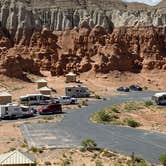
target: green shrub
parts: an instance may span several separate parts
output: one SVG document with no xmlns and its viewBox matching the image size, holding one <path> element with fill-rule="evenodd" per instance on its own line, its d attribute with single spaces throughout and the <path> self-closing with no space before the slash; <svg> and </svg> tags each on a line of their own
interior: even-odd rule
<svg viewBox="0 0 166 166">
<path fill-rule="evenodd" d="M 98 160 L 95 162 L 96 166 L 102 166 L 102 162 L 99 160 Z"/>
<path fill-rule="evenodd" d="M 136 163 L 142 166 L 146 166 L 147 164 L 145 160 L 140 157 L 137 157 L 137 155 L 134 159 L 134 163 Z"/>
<path fill-rule="evenodd" d="M 86 100 L 82 100 L 81 104 L 84 106 L 88 106 L 88 104 Z"/>
<path fill-rule="evenodd" d="M 141 124 L 138 122 L 132 119 L 125 119 L 125 123 L 126 122 L 128 126 L 135 128 L 140 126 Z"/>
<path fill-rule="evenodd" d="M 139 104 L 141 103 L 129 102 L 127 104 L 126 102 L 124 108 L 127 112 L 128 111 L 138 110 L 144 108 Z"/>
<path fill-rule="evenodd" d="M 111 106 L 111 110 L 116 113 L 120 113 L 119 109 L 115 106 Z"/>
<path fill-rule="evenodd" d="M 92 150 L 97 148 L 97 145 L 93 139 L 84 139 L 81 143 L 82 148 L 85 150 Z"/>
<path fill-rule="evenodd" d="M 109 114 L 110 113 L 108 113 L 104 110 L 100 110 L 102 111 L 97 112 L 97 120 L 100 122 L 109 122 L 111 118 Z"/>
<path fill-rule="evenodd" d="M 166 166 L 166 154 L 161 154 L 160 157 L 160 162 L 161 162 L 163 166 Z"/>
<path fill-rule="evenodd" d="M 144 103 L 146 107 L 152 106 L 153 104 L 153 102 L 151 101 L 145 101 L 145 103 Z"/>
<path fill-rule="evenodd" d="M 11 147 L 9 151 L 13 151 L 17 149 L 13 147 Z"/>
<path fill-rule="evenodd" d="M 97 99 L 101 99 L 102 98 L 98 95 L 95 95 L 96 100 Z"/>
<path fill-rule="evenodd" d="M 70 165 L 70 160 L 66 158 L 62 160 L 62 166 L 65 166 Z"/>
<path fill-rule="evenodd" d="M 30 150 L 34 153 L 43 153 L 43 150 L 39 148 L 35 147 L 31 147 L 31 149 Z"/>
<path fill-rule="evenodd" d="M 148 87 L 144 86 L 146 87 L 143 87 L 144 90 L 148 90 Z"/>
</svg>

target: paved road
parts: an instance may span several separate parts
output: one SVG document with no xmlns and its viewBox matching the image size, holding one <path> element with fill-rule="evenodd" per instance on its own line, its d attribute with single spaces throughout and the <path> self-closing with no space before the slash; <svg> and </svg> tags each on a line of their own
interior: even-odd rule
<svg viewBox="0 0 166 166">
<path fill-rule="evenodd" d="M 91 138 L 95 140 L 99 147 L 110 149 L 114 151 L 129 155 L 133 152 L 137 155 L 153 163 L 157 163 L 159 158 L 160 154 L 166 153 L 166 135 L 155 132 L 150 132 L 142 130 L 124 127 L 118 126 L 113 126 L 98 124 L 93 123 L 89 121 L 89 117 L 92 113 L 104 108 L 113 104 L 117 104 L 125 101 L 134 100 L 148 100 L 153 93 L 154 92 L 135 92 L 133 93 L 129 93 L 129 95 L 116 97 L 118 96 L 111 97 L 113 98 L 109 101 L 90 102 L 88 107 L 75 111 L 71 111 L 70 113 L 66 114 L 64 120 L 60 122 L 55 123 L 41 124 L 34 124 L 36 125 L 26 124 L 21 126 L 23 134 L 27 138 L 29 146 L 47 147 L 51 148 L 56 147 L 76 147 L 80 146 L 82 139 L 87 138 Z"/>
</svg>

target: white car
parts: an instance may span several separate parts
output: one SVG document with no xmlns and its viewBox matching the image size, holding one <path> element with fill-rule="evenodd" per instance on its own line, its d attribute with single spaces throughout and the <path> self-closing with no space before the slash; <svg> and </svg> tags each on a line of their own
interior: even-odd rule
<svg viewBox="0 0 166 166">
<path fill-rule="evenodd" d="M 58 98 L 60 99 L 59 100 L 61 104 L 66 105 L 73 104 L 77 104 L 78 102 L 76 98 L 74 98 L 67 96 L 62 96 Z"/>
</svg>

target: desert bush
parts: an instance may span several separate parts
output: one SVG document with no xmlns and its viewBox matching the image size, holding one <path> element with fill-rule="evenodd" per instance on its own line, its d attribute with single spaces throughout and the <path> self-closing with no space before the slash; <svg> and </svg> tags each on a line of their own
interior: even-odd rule
<svg viewBox="0 0 166 166">
<path fill-rule="evenodd" d="M 101 99 L 101 96 L 97 95 L 95 95 L 96 100 L 97 99 Z"/>
<path fill-rule="evenodd" d="M 62 166 L 65 166 L 70 165 L 70 160 L 66 158 L 62 160 Z"/>
<path fill-rule="evenodd" d="M 43 116 L 43 120 L 49 121 L 50 120 L 54 120 L 54 117 L 50 116 L 46 117 L 48 116 L 44 117 Z"/>
<path fill-rule="evenodd" d="M 95 162 L 96 166 L 102 166 L 102 162 L 99 160 L 98 160 Z"/>
<path fill-rule="evenodd" d="M 111 110 L 116 113 L 120 113 L 119 109 L 115 106 L 111 106 Z"/>
<path fill-rule="evenodd" d="M 132 119 L 125 119 L 125 123 L 126 122 L 128 126 L 135 128 L 140 126 L 141 124 L 138 122 Z"/>
<path fill-rule="evenodd" d="M 144 108 L 139 104 L 141 103 L 131 102 L 127 102 L 129 103 L 125 103 L 124 109 L 127 111 L 131 111 L 138 110 Z"/>
<path fill-rule="evenodd" d="M 99 122 L 109 122 L 111 118 L 109 114 L 110 113 L 108 113 L 104 110 L 102 110 L 96 113 L 96 120 Z"/>
<path fill-rule="evenodd" d="M 161 154 L 160 157 L 160 161 L 163 166 L 166 166 L 166 154 Z"/>
<path fill-rule="evenodd" d="M 85 150 L 92 150 L 97 148 L 97 145 L 93 139 L 84 139 L 81 143 L 82 148 Z"/>
<path fill-rule="evenodd" d="M 82 100 L 81 104 L 84 106 L 88 106 L 88 104 L 86 100 Z"/>
<path fill-rule="evenodd" d="M 144 105 L 147 107 L 154 105 L 153 104 L 153 102 L 151 101 L 145 101 Z"/>
<path fill-rule="evenodd" d="M 43 153 L 43 150 L 40 148 L 35 147 L 31 147 L 31 149 L 30 150 L 34 153 Z"/>
</svg>

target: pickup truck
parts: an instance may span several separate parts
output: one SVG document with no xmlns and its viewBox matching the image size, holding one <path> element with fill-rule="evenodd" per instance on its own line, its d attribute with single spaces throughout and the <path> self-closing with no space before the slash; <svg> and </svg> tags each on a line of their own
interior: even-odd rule
<svg viewBox="0 0 166 166">
<path fill-rule="evenodd" d="M 62 96 L 60 97 L 59 98 L 59 102 L 64 105 L 77 104 L 78 102 L 76 98 L 74 98 L 67 96 Z"/>
</svg>

